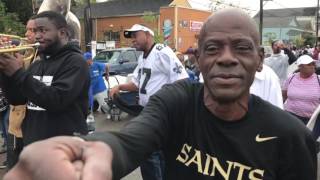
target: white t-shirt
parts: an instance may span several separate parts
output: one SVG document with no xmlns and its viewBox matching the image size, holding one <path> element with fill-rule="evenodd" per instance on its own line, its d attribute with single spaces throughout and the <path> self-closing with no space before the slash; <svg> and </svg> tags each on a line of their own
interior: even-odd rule
<svg viewBox="0 0 320 180">
<path fill-rule="evenodd" d="M 138 65 L 134 71 L 132 81 L 139 89 L 139 104 L 144 106 L 148 103 L 149 97 L 155 93 L 165 84 L 172 83 L 178 80 L 188 78 L 188 75 L 183 66 L 177 57 L 171 49 L 171 48 L 162 44 L 155 44 L 147 55 L 142 54 L 138 60 Z"/>
<path fill-rule="evenodd" d="M 278 77 L 272 69 L 266 65 L 263 65 L 263 68 L 261 72 L 256 72 L 254 81 L 250 88 L 250 93 L 258 96 L 274 105 L 279 107 L 279 108 L 283 109 L 283 104 L 282 93 Z"/>
<path fill-rule="evenodd" d="M 272 68 L 279 78 L 280 80 L 280 85 L 282 86 L 287 78 L 289 64 L 288 61 L 289 57 L 286 54 L 282 53 L 278 53 L 280 54 L 274 54 L 264 60 L 264 64 L 265 64 Z"/>
</svg>

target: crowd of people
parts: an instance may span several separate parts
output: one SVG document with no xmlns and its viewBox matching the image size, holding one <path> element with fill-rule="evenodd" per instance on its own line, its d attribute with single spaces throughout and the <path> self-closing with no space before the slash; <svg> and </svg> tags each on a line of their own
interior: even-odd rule
<svg viewBox="0 0 320 180">
<path fill-rule="evenodd" d="M 317 48 L 300 56 L 278 39 L 271 44 L 273 55 L 265 58 L 264 49 L 260 47 L 259 36 L 255 22 L 244 12 L 234 9 L 225 9 L 217 12 L 208 18 L 200 31 L 197 48 L 190 47 L 184 52 L 175 52 L 168 46 L 154 41 L 154 32 L 149 28 L 140 24 L 135 24 L 129 29 L 124 30 L 124 37 L 132 40 L 133 47 L 142 52 L 130 82 L 113 87 L 108 96 L 116 98 L 120 91 L 137 91 L 139 95 L 138 104 L 143 107 L 143 111 L 118 132 L 88 133 L 87 117 L 92 111 L 92 103 L 95 96 L 102 107 L 106 105 L 104 100 L 107 96 L 107 88 L 103 82 L 102 76 L 108 77 L 108 66 L 93 62 L 91 53 L 82 53 L 78 44 L 72 41 L 65 18 L 60 14 L 50 11 L 40 13 L 31 18 L 28 24 L 26 36 L 40 44 L 36 60 L 26 67 L 20 54 L 0 54 L 1 89 L 3 102 L 8 102 L 1 112 L 10 109 L 9 128 L 4 124 L 8 121 L 2 120 L 2 132 L 7 132 L 11 125 L 14 130 L 4 135 L 8 150 L 7 159 L 9 172 L 5 176 L 4 180 L 22 179 L 29 180 L 52 179 L 67 180 L 85 179 L 119 179 L 140 166 L 143 180 L 182 179 L 260 179 L 285 180 L 317 179 L 317 150 L 316 137 L 305 126 L 313 113 L 320 103 L 320 80 L 316 72 Z M 288 66 L 295 63 L 299 69 L 292 74 L 288 74 Z M 15 112 L 17 107 L 21 107 L 20 117 Z M 21 141 L 18 145 L 16 139 Z"/>
</svg>

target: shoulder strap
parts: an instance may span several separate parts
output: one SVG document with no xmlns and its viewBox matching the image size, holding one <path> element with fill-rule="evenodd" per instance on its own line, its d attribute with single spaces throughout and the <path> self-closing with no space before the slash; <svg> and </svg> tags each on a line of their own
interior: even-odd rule
<svg viewBox="0 0 320 180">
<path fill-rule="evenodd" d="M 319 86 L 320 86 L 320 82 L 319 75 L 317 75 L 317 78 Z"/>
<path fill-rule="evenodd" d="M 292 77 L 290 79 L 288 83 L 289 85 L 296 74 L 295 72 Z M 318 80 L 319 82 L 319 77 Z M 320 82 L 319 83 L 320 85 Z"/>
</svg>

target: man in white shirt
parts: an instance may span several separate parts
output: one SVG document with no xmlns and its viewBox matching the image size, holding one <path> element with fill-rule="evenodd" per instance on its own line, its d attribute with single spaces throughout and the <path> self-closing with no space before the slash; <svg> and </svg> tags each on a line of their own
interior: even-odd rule
<svg viewBox="0 0 320 180">
<path fill-rule="evenodd" d="M 273 53 L 270 57 L 266 58 L 264 64 L 265 64 L 272 68 L 279 78 L 280 80 L 280 85 L 282 86 L 284 82 L 287 78 L 287 73 L 289 65 L 289 61 L 288 63 L 289 57 L 285 54 L 281 52 L 281 51 L 284 45 L 282 41 L 278 40 L 273 42 L 272 43 L 272 47 Z"/>
<path fill-rule="evenodd" d="M 132 38 L 133 46 L 138 50 L 143 51 L 138 60 L 138 65 L 133 73 L 133 77 L 131 82 L 119 85 L 111 89 L 110 96 L 113 97 L 121 91 L 139 91 L 139 105 L 144 106 L 148 103 L 149 97 L 158 91 L 163 85 L 174 82 L 178 80 L 188 78 L 188 74 L 179 60 L 171 48 L 163 44 L 155 43 L 154 40 L 154 33 L 151 29 L 139 24 L 134 24 L 131 28 L 124 31 L 124 36 L 127 38 Z M 164 163 L 161 152 L 154 152 L 151 156 L 141 167 L 142 176 L 144 180 L 163 180 L 163 167 Z"/>
<path fill-rule="evenodd" d="M 255 77 L 253 82 L 250 88 L 250 94 L 253 94 L 258 96 L 263 99 L 280 108 L 283 109 L 283 103 L 282 92 L 278 77 L 272 69 L 268 66 L 267 65 L 263 65 L 262 69 L 261 69 L 255 73 Z M 260 52 L 263 58 L 265 57 L 265 51 L 263 47 L 260 47 Z"/>
<path fill-rule="evenodd" d="M 283 100 L 282 98 L 281 89 L 278 76 L 275 73 L 271 68 L 266 65 L 263 65 L 263 68 L 261 72 L 256 72 L 255 76 L 254 81 L 250 88 L 250 93 L 258 96 L 276 106 L 282 109 L 283 109 Z"/>
</svg>

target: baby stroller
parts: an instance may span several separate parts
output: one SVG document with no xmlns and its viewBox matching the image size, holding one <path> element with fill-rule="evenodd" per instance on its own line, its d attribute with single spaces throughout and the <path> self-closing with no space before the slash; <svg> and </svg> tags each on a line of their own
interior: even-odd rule
<svg viewBox="0 0 320 180">
<path fill-rule="evenodd" d="M 113 100 L 109 95 L 108 98 L 104 101 L 106 101 L 110 109 L 109 111 L 111 118 L 111 120 L 115 121 L 119 121 L 121 116 L 122 111 L 127 113 L 132 116 L 136 116 L 142 111 L 143 107 L 139 105 L 138 104 L 137 102 L 138 92 L 120 92 L 120 93 L 113 98 Z M 114 74 L 108 78 L 114 78 L 116 81 L 118 85 L 119 83 L 119 81 L 117 76 L 120 76 L 118 75 L 114 75 Z M 108 87 L 108 93 L 109 93 L 111 88 L 109 79 L 108 81 L 107 79 Z"/>
</svg>

